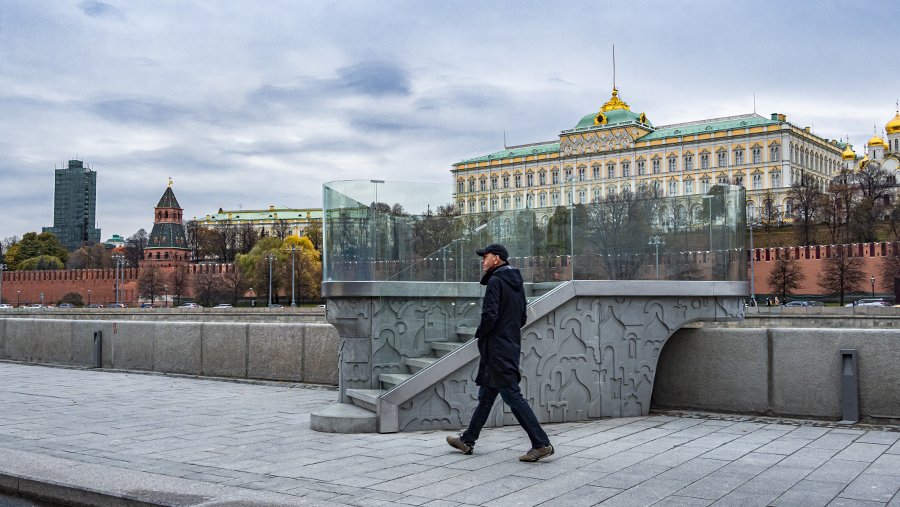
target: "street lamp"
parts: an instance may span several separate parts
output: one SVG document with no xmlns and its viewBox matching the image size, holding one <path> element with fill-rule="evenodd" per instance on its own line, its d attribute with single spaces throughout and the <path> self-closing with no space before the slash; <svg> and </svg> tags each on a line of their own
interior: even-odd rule
<svg viewBox="0 0 900 507">
<path fill-rule="evenodd" d="M 20 307 L 20 295 L 21 291 L 19 290 L 17 290 L 17 301 L 16 306 L 17 308 Z"/>
<path fill-rule="evenodd" d="M 371 231 L 372 242 L 373 244 L 372 256 L 373 270 L 377 267 L 378 251 L 378 233 L 379 235 L 378 225 L 376 222 L 378 201 L 377 194 L 378 184 L 382 184 L 386 181 L 377 179 L 370 179 L 370 181 L 373 185 L 375 198 L 373 204 L 372 215 L 372 219 L 370 222 L 370 229 L 374 228 L 374 231 Z"/>
<path fill-rule="evenodd" d="M 292 259 L 291 268 L 291 308 L 296 308 L 295 295 L 295 279 L 296 275 L 295 268 L 295 246 L 293 243 L 291 246 L 291 261 Z"/>
<path fill-rule="evenodd" d="M 0 263 L 0 303 L 2 303 L 2 287 L 3 271 L 7 268 L 7 264 Z"/>
<path fill-rule="evenodd" d="M 751 270 L 750 278 L 751 304 L 755 306 L 756 305 L 755 300 L 755 254 L 753 238 L 753 228 L 755 220 L 755 216 L 751 216 L 751 220 L 749 224 L 750 238 L 750 252 L 751 256 L 750 263 L 750 272 Z"/>
<path fill-rule="evenodd" d="M 871 275 L 870 279 L 872 290 L 872 296 L 874 299 L 875 295 L 875 277 Z"/>
<path fill-rule="evenodd" d="M 168 306 L 168 289 L 167 285 L 164 285 L 164 308 L 167 308 Z"/>
<path fill-rule="evenodd" d="M 656 254 L 656 279 L 659 280 L 659 249 L 661 245 L 664 246 L 666 241 L 660 236 L 651 236 L 649 239 L 648 245 L 655 246 Z"/>
<path fill-rule="evenodd" d="M 88 307 L 90 307 L 91 303 L 92 290 L 91 289 L 87 289 L 88 297 Z"/>
<path fill-rule="evenodd" d="M 266 257 L 268 261 L 269 274 L 268 287 L 268 307 L 271 307 L 272 303 L 272 263 L 275 257 L 274 253 L 267 253 Z"/>
<path fill-rule="evenodd" d="M 119 274 L 124 263 L 124 256 L 120 254 L 116 254 L 111 257 L 115 262 L 115 304 L 118 305 L 119 304 L 120 296 L 119 298 L 120 293 Z"/>
<path fill-rule="evenodd" d="M 709 244 L 708 246 L 711 259 L 712 253 L 713 234 L 712 231 L 712 199 L 715 198 L 715 195 L 709 194 L 702 196 L 702 199 L 708 200 L 707 204 L 709 213 L 709 220 L 708 224 L 709 230 Z"/>
</svg>

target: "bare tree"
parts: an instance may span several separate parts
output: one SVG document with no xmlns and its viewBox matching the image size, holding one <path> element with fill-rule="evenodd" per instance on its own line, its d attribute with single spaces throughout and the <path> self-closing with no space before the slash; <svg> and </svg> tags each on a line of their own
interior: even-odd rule
<svg viewBox="0 0 900 507">
<path fill-rule="evenodd" d="M 171 292 L 173 297 L 175 297 L 175 305 L 177 306 L 181 304 L 182 297 L 188 287 L 190 274 L 190 265 L 181 263 L 175 265 L 174 272 L 171 273 L 169 282 L 172 290 Z"/>
<path fill-rule="evenodd" d="M 202 259 L 202 254 L 203 236 L 206 228 L 201 225 L 197 220 L 188 220 L 184 225 L 187 245 L 191 251 L 191 258 L 195 261 Z"/>
<path fill-rule="evenodd" d="M 198 274 L 195 278 L 195 298 L 202 306 L 212 306 L 213 302 L 218 302 L 221 298 L 225 290 L 222 276 L 218 273 L 206 271 Z"/>
<path fill-rule="evenodd" d="M 235 269 L 231 272 L 224 274 L 222 281 L 223 295 L 229 299 L 231 304 L 235 306 L 238 304 L 238 300 L 246 293 L 250 286 L 250 281 L 239 268 L 235 264 Z"/>
<path fill-rule="evenodd" d="M 205 235 L 205 243 L 210 253 L 215 256 L 216 260 L 221 263 L 230 263 L 234 261 L 237 248 L 237 227 L 230 219 L 217 224 L 215 227 L 210 229 L 208 234 Z"/>
<path fill-rule="evenodd" d="M 829 193 L 823 194 L 820 198 L 820 220 L 826 227 L 829 235 L 827 241 L 831 244 L 838 244 L 842 235 L 842 227 L 844 215 L 841 208 L 841 201 L 837 194 Z"/>
<path fill-rule="evenodd" d="M 764 230 L 768 233 L 774 228 L 780 225 L 782 221 L 782 215 L 777 203 L 776 198 L 771 189 L 767 189 L 763 194 L 760 221 Z"/>
<path fill-rule="evenodd" d="M 835 219 L 834 224 L 837 230 L 843 229 L 844 234 L 839 236 L 833 243 L 845 242 L 849 241 L 850 234 L 849 227 L 851 220 L 851 215 L 854 203 L 854 197 L 856 193 L 853 175 L 850 171 L 845 169 L 831 181 L 829 189 L 834 207 Z"/>
<path fill-rule="evenodd" d="M 799 180 L 793 184 L 789 190 L 788 195 L 793 204 L 792 212 L 794 235 L 800 245 L 805 246 L 815 244 L 815 226 L 820 216 L 820 207 L 822 199 L 822 193 L 812 178 L 804 173 Z"/>
<path fill-rule="evenodd" d="M 139 229 L 138 231 L 126 240 L 124 249 L 126 260 L 131 267 L 138 267 L 140 261 L 144 259 L 145 252 L 144 252 L 149 240 L 148 233 L 143 229 Z"/>
<path fill-rule="evenodd" d="M 19 239 L 17 236 L 9 236 L 0 241 L 0 263 L 4 262 L 5 256 L 10 247 L 18 243 Z"/>
<path fill-rule="evenodd" d="M 69 269 L 103 269 L 113 267 L 111 256 L 105 247 L 101 244 L 97 243 L 92 246 L 83 246 L 71 253 L 65 266 Z"/>
<path fill-rule="evenodd" d="M 898 279 L 900 279 L 900 249 L 900 242 L 896 241 L 892 245 L 893 255 L 882 257 L 880 263 L 880 272 L 881 288 L 888 292 L 893 292 Z"/>
<path fill-rule="evenodd" d="M 856 290 L 865 278 L 862 268 L 863 262 L 860 257 L 854 257 L 849 254 L 850 245 L 837 245 L 830 258 L 826 259 L 824 267 L 819 275 L 819 286 L 831 294 L 839 295 L 840 304 L 843 305 L 845 295 Z"/>
<path fill-rule="evenodd" d="M 274 221 L 272 228 L 273 235 L 283 240 L 287 237 L 290 230 L 290 224 L 287 220 L 283 219 L 278 219 Z"/>
<path fill-rule="evenodd" d="M 305 228 L 304 234 L 312 243 L 316 250 L 321 251 L 322 241 L 322 220 L 315 220 Z"/>
<path fill-rule="evenodd" d="M 794 290 L 800 287 L 800 284 L 804 277 L 797 260 L 791 258 L 787 255 L 782 255 L 775 263 L 767 281 L 771 289 L 773 294 L 781 294 L 782 301 L 786 301 L 787 295 L 792 295 Z"/>
<path fill-rule="evenodd" d="M 646 263 L 649 250 L 647 239 L 650 235 L 653 218 L 658 216 L 660 203 L 659 199 L 640 198 L 635 194 L 629 192 L 622 194 L 614 194 L 601 203 L 596 203 L 590 207 L 587 230 L 591 231 L 588 241 L 591 251 L 597 254 L 606 277 L 621 280 L 635 279 L 640 268 Z"/>
<path fill-rule="evenodd" d="M 250 222 L 243 222 L 238 228 L 238 254 L 246 254 L 253 248 L 260 237 L 260 235 L 256 228 Z"/>
<path fill-rule="evenodd" d="M 151 303 L 155 302 L 155 297 L 163 292 L 165 281 L 161 270 L 157 264 L 153 263 L 146 263 L 140 270 L 140 274 L 138 280 L 138 286 L 139 294 L 143 297 L 149 298 Z"/>
</svg>

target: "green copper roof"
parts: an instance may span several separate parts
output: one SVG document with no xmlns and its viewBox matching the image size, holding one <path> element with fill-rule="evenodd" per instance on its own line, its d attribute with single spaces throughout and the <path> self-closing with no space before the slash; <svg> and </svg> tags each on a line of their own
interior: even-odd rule
<svg viewBox="0 0 900 507">
<path fill-rule="evenodd" d="M 210 214 L 208 220 L 213 221 L 271 221 L 276 219 L 280 220 L 297 221 L 307 220 L 307 214 L 310 220 L 318 220 L 322 218 L 322 209 L 299 209 L 279 208 L 270 210 L 222 210 L 218 213 Z M 204 217 L 196 220 L 206 221 L 208 219 Z"/>
<path fill-rule="evenodd" d="M 167 188 L 156 207 L 157 208 L 174 208 L 181 209 L 181 208 L 170 186 Z"/>
<path fill-rule="evenodd" d="M 148 239 L 147 249 L 158 248 L 172 248 L 189 249 L 185 237 L 185 233 L 183 225 L 179 223 L 156 223 L 153 227 Z"/>
<path fill-rule="evenodd" d="M 647 141 L 673 137 L 706 133 L 735 129 L 780 124 L 782 122 L 765 118 L 756 114 L 748 114 L 737 116 L 697 121 L 666 126 L 663 126 L 652 132 L 637 139 L 637 141 Z"/>
<path fill-rule="evenodd" d="M 468 159 L 458 162 L 454 165 L 477 162 L 482 162 L 501 159 L 512 158 L 544 154 L 557 153 L 559 152 L 560 143 L 557 141 L 509 148 L 502 151 L 495 152 L 488 155 Z"/>
<path fill-rule="evenodd" d="M 595 119 L 600 113 L 596 112 L 585 115 L 574 128 L 572 131 L 591 128 L 605 128 L 625 124 L 635 123 L 640 124 L 639 120 L 640 114 L 634 112 L 626 109 L 616 109 L 601 113 L 606 116 L 607 122 L 601 125 L 595 125 Z M 652 126 L 649 121 L 641 125 Z"/>
</svg>

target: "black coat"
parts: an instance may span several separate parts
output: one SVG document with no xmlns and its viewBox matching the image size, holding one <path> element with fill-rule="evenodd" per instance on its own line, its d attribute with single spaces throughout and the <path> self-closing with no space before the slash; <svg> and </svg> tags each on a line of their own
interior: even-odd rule
<svg viewBox="0 0 900 507">
<path fill-rule="evenodd" d="M 483 302 L 481 320 L 476 332 L 480 357 L 476 384 L 494 388 L 505 387 L 519 383 L 521 378 L 519 367 L 521 348 L 521 329 L 526 321 L 525 307 L 526 303 L 523 287 L 523 280 L 519 270 L 505 264 L 486 273 L 480 283 L 487 286 Z"/>
</svg>

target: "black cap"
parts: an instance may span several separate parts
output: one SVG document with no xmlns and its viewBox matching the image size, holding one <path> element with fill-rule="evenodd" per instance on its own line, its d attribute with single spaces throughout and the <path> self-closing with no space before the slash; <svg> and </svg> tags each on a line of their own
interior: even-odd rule
<svg viewBox="0 0 900 507">
<path fill-rule="evenodd" d="M 483 257 L 487 253 L 492 253 L 497 255 L 504 261 L 508 260 L 509 255 L 507 249 L 503 245 L 499 244 L 491 244 L 483 248 L 475 251 L 478 255 Z"/>
</svg>

